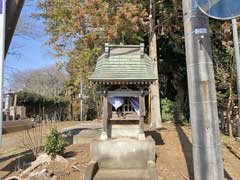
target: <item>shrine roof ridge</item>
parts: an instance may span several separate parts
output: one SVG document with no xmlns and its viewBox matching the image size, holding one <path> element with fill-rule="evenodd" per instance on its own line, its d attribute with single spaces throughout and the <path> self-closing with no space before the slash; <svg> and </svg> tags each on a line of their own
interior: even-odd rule
<svg viewBox="0 0 240 180">
<path fill-rule="evenodd" d="M 92 75 L 89 79 L 94 82 L 101 80 L 103 81 L 120 80 L 124 81 L 128 80 L 145 81 L 153 81 L 158 79 L 153 72 L 152 67 L 152 59 L 148 55 L 144 53 L 144 44 L 136 45 L 112 45 L 105 43 L 105 51 L 98 59 L 95 70 Z"/>
</svg>

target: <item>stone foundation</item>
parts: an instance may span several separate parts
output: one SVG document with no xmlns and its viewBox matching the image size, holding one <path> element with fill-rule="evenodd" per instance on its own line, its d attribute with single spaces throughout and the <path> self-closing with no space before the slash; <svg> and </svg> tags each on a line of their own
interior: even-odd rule
<svg viewBox="0 0 240 180">
<path fill-rule="evenodd" d="M 157 180 L 157 175 L 155 165 L 155 143 L 153 139 L 149 137 L 144 140 L 139 140 L 134 138 L 122 137 L 123 138 L 109 139 L 104 141 L 100 140 L 96 140 L 91 143 L 90 149 L 91 161 L 85 175 L 85 180 L 106 180 L 111 178 L 115 180 L 122 179 L 131 180 L 135 179 L 139 179 L 153 180 Z"/>
</svg>

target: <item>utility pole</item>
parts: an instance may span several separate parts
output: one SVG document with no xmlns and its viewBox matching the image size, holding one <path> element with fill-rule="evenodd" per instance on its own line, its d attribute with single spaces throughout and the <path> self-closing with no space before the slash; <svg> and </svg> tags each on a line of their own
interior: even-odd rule
<svg viewBox="0 0 240 180">
<path fill-rule="evenodd" d="M 80 88 L 80 92 L 79 96 L 80 102 L 80 121 L 83 121 L 83 81 L 81 77 Z"/>
<path fill-rule="evenodd" d="M 238 97 L 237 95 L 238 99 L 238 109 L 237 113 L 238 120 L 237 135 L 239 139 L 240 137 L 240 121 L 239 116 L 240 100 L 240 60 L 239 43 L 238 34 L 237 21 L 236 19 L 232 19 L 233 36 L 234 40 L 235 57 L 236 61 L 237 78 L 237 89 Z"/>
<path fill-rule="evenodd" d="M 154 0 L 150 0 L 150 11 L 149 15 L 150 21 L 150 28 L 149 47 L 149 55 L 153 62 L 152 63 L 153 71 L 157 78 L 158 78 L 158 67 L 157 48 L 157 40 L 156 36 L 155 19 L 155 4 Z M 150 128 L 153 129 L 157 129 L 161 127 L 162 125 L 161 113 L 160 108 L 161 108 L 160 103 L 160 96 L 159 89 L 160 85 L 159 84 L 159 80 L 157 79 L 150 85 L 151 97 L 151 123 Z"/>
<path fill-rule="evenodd" d="M 190 114 L 192 134 L 192 143 L 194 170 L 194 180 L 223 180 L 224 178 L 222 158 L 221 154 L 220 139 L 218 116 L 217 105 L 216 92 L 212 59 L 211 41 L 210 39 L 209 24 L 208 17 L 201 12 L 197 7 L 195 0 L 183 0 L 183 11 L 185 35 L 186 57 L 188 81 L 188 86 L 190 109 Z"/>
<path fill-rule="evenodd" d="M 6 9 L 6 1 L 4 0 L 0 0 L 0 147 L 2 144 L 2 132 L 3 114 L 3 76 L 4 72 L 3 68 L 4 64 L 4 60 L 5 40 L 5 23 L 6 13 L 5 15 Z"/>
</svg>

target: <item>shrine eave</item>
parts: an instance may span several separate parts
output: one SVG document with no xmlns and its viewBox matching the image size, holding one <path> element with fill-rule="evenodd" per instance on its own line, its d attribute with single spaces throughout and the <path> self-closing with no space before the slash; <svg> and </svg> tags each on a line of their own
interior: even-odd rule
<svg viewBox="0 0 240 180">
<path fill-rule="evenodd" d="M 114 80 L 110 79 L 112 80 L 92 80 L 90 79 L 93 84 L 109 85 L 147 85 L 152 84 L 155 80 L 129 80 L 130 79 L 126 80 L 118 79 Z"/>
</svg>

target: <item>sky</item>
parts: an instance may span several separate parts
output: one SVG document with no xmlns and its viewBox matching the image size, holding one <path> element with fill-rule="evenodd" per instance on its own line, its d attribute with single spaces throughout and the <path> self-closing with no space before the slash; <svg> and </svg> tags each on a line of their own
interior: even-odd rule
<svg viewBox="0 0 240 180">
<path fill-rule="evenodd" d="M 55 63 L 60 61 L 64 61 L 64 59 L 58 59 L 53 57 L 53 53 L 54 53 L 53 49 L 49 46 L 45 44 L 49 37 L 44 31 L 44 22 L 38 19 L 30 17 L 31 14 L 37 12 L 36 5 L 37 0 L 26 0 L 22 12 L 20 16 L 19 24 L 17 26 L 26 22 L 30 24 L 30 31 L 34 32 L 31 37 L 20 34 L 22 33 L 15 34 L 10 45 L 9 52 L 5 60 L 4 69 L 4 89 L 5 91 L 9 89 L 9 83 L 13 78 L 13 74 L 20 71 L 25 71 L 37 69 L 45 67 L 54 65 Z"/>
</svg>

